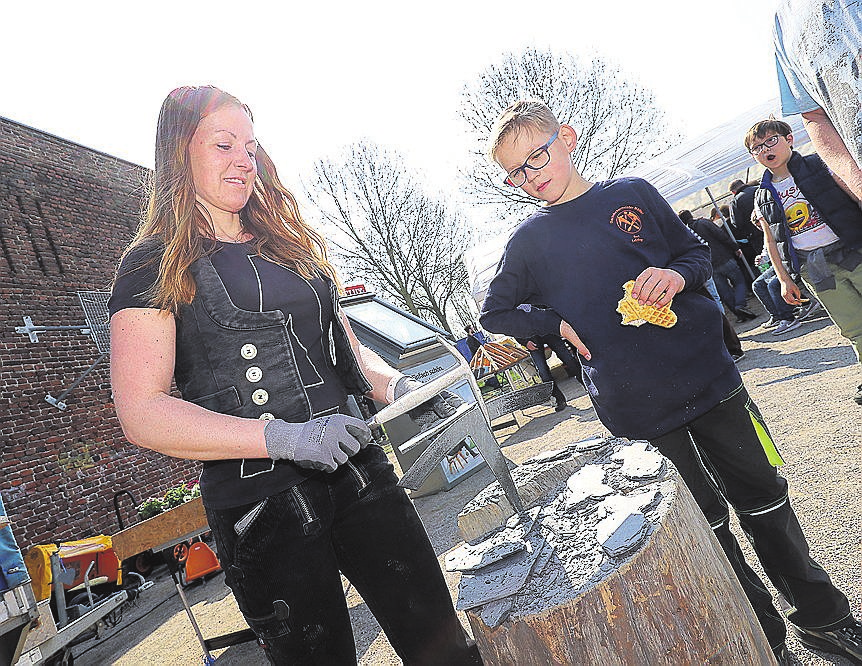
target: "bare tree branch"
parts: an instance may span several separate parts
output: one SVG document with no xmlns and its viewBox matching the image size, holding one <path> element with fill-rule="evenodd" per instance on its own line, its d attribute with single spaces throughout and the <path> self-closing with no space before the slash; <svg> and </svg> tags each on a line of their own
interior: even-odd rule
<svg viewBox="0 0 862 666">
<path fill-rule="evenodd" d="M 589 179 L 607 179 L 622 175 L 677 142 L 680 138 L 669 131 L 664 112 L 657 107 L 652 93 L 627 77 L 620 69 L 598 58 L 583 63 L 568 53 L 556 53 L 530 47 L 519 53 L 509 53 L 479 74 L 476 81 L 462 88 L 460 114 L 471 134 L 473 160 L 471 166 L 460 174 L 461 188 L 473 201 L 499 207 L 506 212 L 522 214 L 536 203 L 521 191 L 503 184 L 503 173 L 485 157 L 485 145 L 498 115 L 507 106 L 518 99 L 539 98 L 547 104 L 561 122 L 570 124 L 578 130 L 579 140 L 572 160 L 580 173 Z"/>
<path fill-rule="evenodd" d="M 467 289 L 468 278 L 461 257 L 468 240 L 467 225 L 463 219 L 451 213 L 443 203 L 433 200 L 421 190 L 414 175 L 406 168 L 400 155 L 367 142 L 361 142 L 350 147 L 340 161 L 319 160 L 315 165 L 312 181 L 306 188 L 307 196 L 320 213 L 326 225 L 336 233 L 330 235 L 330 243 L 341 265 L 362 278 L 383 294 L 413 314 L 437 324 L 451 332 L 449 318 L 462 323 L 470 320 Z"/>
</svg>

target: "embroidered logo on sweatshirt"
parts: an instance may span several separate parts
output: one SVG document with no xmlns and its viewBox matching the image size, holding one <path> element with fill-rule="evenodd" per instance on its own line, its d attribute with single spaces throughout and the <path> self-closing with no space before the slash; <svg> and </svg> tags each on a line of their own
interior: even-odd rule
<svg viewBox="0 0 862 666">
<path fill-rule="evenodd" d="M 632 236 L 632 242 L 643 242 L 643 239 L 638 235 L 643 226 L 642 218 L 643 214 L 643 210 L 635 206 L 628 205 L 621 207 L 614 211 L 609 222 L 614 225 L 620 230 Z"/>
</svg>

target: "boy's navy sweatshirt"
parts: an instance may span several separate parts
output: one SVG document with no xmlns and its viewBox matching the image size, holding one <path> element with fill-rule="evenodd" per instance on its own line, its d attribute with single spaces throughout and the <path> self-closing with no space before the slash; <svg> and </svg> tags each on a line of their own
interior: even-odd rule
<svg viewBox="0 0 862 666">
<path fill-rule="evenodd" d="M 709 249 L 687 228 L 653 186 L 639 178 L 624 178 L 596 183 L 585 194 L 565 203 L 541 208 L 519 226 L 508 243 L 485 300 L 479 322 L 487 330 L 523 338 L 559 332 L 561 318 L 569 322 L 593 355 L 590 361 L 580 356 L 585 382 L 599 418 L 613 435 L 636 439 L 652 439 L 671 432 L 710 410 L 742 384 L 740 374 L 723 344 L 721 312 L 702 286 L 711 274 Z M 615 311 L 623 294 L 622 285 L 650 266 L 676 270 L 685 280 L 685 289 L 674 297 L 671 308 L 679 318 L 669 330 L 647 323 L 640 326 L 621 325 L 622 315 Z"/>
</svg>

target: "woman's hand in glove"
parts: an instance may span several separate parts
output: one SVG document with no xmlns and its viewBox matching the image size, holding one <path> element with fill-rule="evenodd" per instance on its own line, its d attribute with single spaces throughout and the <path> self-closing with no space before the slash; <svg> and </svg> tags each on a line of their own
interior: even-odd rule
<svg viewBox="0 0 862 666">
<path fill-rule="evenodd" d="M 279 419 L 269 421 L 265 427 L 264 432 L 267 452 L 270 458 L 292 460 L 301 467 L 333 472 L 351 456 L 372 441 L 372 435 L 364 421 L 347 415 L 335 414 L 317 418 L 304 423 L 289 423 Z"/>
<path fill-rule="evenodd" d="M 408 415 L 423 430 L 438 420 L 447 418 L 453 415 L 464 402 L 459 396 L 445 390 L 419 406 L 409 411 Z M 407 377 L 402 377 L 395 386 L 393 398 L 397 399 L 409 392 L 419 388 L 422 384 L 414 379 Z"/>
</svg>

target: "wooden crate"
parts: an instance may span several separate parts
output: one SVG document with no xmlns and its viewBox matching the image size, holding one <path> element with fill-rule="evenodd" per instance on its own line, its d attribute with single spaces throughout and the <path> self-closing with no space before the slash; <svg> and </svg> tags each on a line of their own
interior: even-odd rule
<svg viewBox="0 0 862 666">
<path fill-rule="evenodd" d="M 209 529 L 201 497 L 196 497 L 190 501 L 127 528 L 112 536 L 112 547 L 120 561 L 127 559 L 147 550 L 160 550 L 196 536 Z"/>
</svg>

